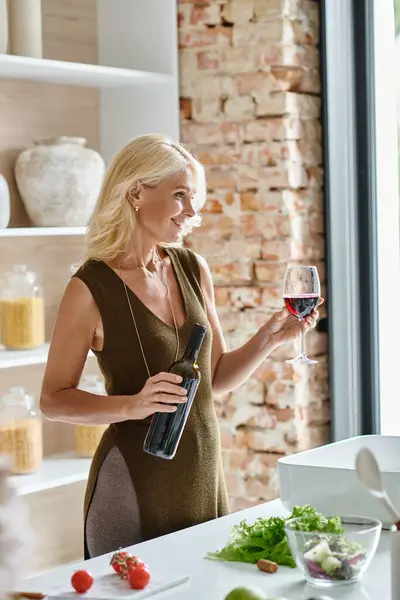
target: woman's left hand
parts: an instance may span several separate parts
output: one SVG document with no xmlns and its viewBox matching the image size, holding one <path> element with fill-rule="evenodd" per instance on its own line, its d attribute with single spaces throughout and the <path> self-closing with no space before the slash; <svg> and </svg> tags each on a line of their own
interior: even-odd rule
<svg viewBox="0 0 400 600">
<path fill-rule="evenodd" d="M 316 326 L 319 316 L 318 310 L 314 310 L 311 315 L 302 320 L 297 319 L 294 315 L 290 313 L 285 306 L 281 310 L 275 313 L 264 326 L 264 334 L 268 340 L 268 345 L 275 348 L 285 343 L 295 340 L 303 333 L 305 333 Z M 322 297 L 319 302 L 319 306 L 325 301 Z"/>
</svg>

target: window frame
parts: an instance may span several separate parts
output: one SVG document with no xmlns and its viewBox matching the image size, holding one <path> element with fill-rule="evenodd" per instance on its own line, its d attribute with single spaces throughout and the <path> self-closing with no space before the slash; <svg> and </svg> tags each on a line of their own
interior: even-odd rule
<svg viewBox="0 0 400 600">
<path fill-rule="evenodd" d="M 359 435 L 381 433 L 383 424 L 382 415 L 388 412 L 387 401 L 394 383 L 394 353 L 390 343 L 390 294 L 400 290 L 399 249 L 399 211 L 392 193 L 398 189 L 397 172 L 393 173 L 392 159 L 386 166 L 383 153 L 393 153 L 393 138 L 387 150 L 383 147 L 388 128 L 383 99 L 386 90 L 388 108 L 391 100 L 387 80 L 382 91 L 383 59 L 378 50 L 387 40 L 390 29 L 390 0 L 379 0 L 379 19 L 376 18 L 376 0 L 321 0 L 321 69 L 322 83 L 325 179 L 325 225 L 326 237 L 331 398 L 332 414 L 332 439 L 336 441 Z M 378 203 L 378 198 L 385 198 L 385 202 Z M 381 406 L 381 398 L 385 398 L 385 404 Z"/>
</svg>

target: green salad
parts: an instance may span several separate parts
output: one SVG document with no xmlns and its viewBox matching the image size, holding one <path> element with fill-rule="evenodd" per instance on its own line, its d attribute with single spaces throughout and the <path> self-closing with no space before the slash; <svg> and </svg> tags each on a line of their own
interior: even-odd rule
<svg viewBox="0 0 400 600">
<path fill-rule="evenodd" d="M 267 519 L 259 518 L 251 525 L 245 519 L 232 528 L 229 541 L 225 547 L 220 550 L 208 553 L 206 558 L 218 560 L 242 562 L 256 564 L 259 559 L 265 559 L 275 562 L 279 565 L 295 568 L 296 564 L 291 552 L 285 530 L 285 523 L 288 519 L 297 518 L 307 518 L 307 530 L 330 534 L 338 534 L 343 533 L 343 528 L 339 517 L 325 517 L 308 505 L 294 507 L 292 514 L 288 518 L 278 517 L 271 517 Z"/>
</svg>

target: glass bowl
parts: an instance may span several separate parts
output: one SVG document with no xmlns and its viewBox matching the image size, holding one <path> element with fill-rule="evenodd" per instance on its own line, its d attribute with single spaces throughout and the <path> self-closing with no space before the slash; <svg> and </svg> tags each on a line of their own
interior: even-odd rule
<svg viewBox="0 0 400 600">
<path fill-rule="evenodd" d="M 382 523 L 378 520 L 356 516 L 354 517 L 340 517 L 344 533 L 323 533 L 319 531 L 311 531 L 313 517 L 301 517 L 290 519 L 285 523 L 285 529 L 291 551 L 295 561 L 308 583 L 318 587 L 330 587 L 352 583 L 360 580 L 367 569 L 375 554 L 380 537 Z"/>
</svg>

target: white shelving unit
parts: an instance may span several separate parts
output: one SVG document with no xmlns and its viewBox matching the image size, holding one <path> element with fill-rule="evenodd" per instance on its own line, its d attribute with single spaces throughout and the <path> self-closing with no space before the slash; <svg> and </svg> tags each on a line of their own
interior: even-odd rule
<svg viewBox="0 0 400 600">
<path fill-rule="evenodd" d="M 173 80 L 173 75 L 126 68 L 110 67 L 44 59 L 6 55 L 0 55 L 0 77 L 14 78 L 39 81 L 69 85 L 78 85 L 101 88 L 139 87 L 145 85 L 170 84 Z"/>
<path fill-rule="evenodd" d="M 32 350 L 23 350 L 19 351 L 7 350 L 0 346 L 0 369 L 6 369 L 22 367 L 28 367 L 26 366 L 45 364 L 48 356 L 49 344 L 45 344 L 42 346 Z M 94 357 L 94 353 L 90 351 L 87 357 Z"/>
<path fill-rule="evenodd" d="M 23 367 L 32 365 L 45 364 L 47 359 L 48 354 L 49 344 L 46 344 L 34 350 L 16 351 L 6 350 L 0 346 L 0 369 L 7 369 L 17 367 Z"/>
<path fill-rule="evenodd" d="M 12 237 L 41 236 L 45 237 L 54 236 L 64 236 L 77 235 L 82 236 L 86 234 L 87 228 L 85 227 L 20 227 L 22 228 L 14 227 L 5 229 L 0 228 L 0 237 Z"/>
<path fill-rule="evenodd" d="M 107 164 L 120 148 L 133 137 L 147 133 L 162 133 L 178 141 L 180 135 L 179 120 L 179 95 L 178 72 L 177 0 L 97 0 L 97 35 L 98 65 L 6 55 L 0 55 L 0 77 L 98 88 L 100 95 L 100 151 Z M 85 228 L 28 228 L 0 230 L 0 237 L 33 235 L 37 236 L 84 235 Z"/>
<path fill-rule="evenodd" d="M 78 458 L 72 454 L 67 454 L 49 457 L 45 459 L 42 466 L 36 474 L 12 476 L 10 480 L 17 491 L 18 495 L 26 495 L 36 493 L 87 480 L 91 463 L 91 459 Z"/>
</svg>

